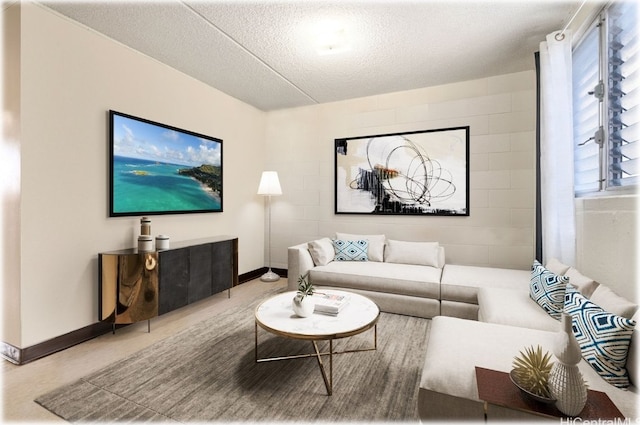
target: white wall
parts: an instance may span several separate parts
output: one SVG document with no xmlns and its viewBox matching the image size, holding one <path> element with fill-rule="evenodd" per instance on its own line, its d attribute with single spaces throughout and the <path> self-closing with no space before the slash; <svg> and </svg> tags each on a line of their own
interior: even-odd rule
<svg viewBox="0 0 640 425">
<path fill-rule="evenodd" d="M 336 231 L 359 233 L 383 233 L 393 239 L 439 241 L 446 249 L 447 263 L 511 267 L 525 269 L 530 267 L 534 254 L 535 160 L 535 75 L 533 71 L 514 74 L 334 103 L 269 112 L 267 128 L 267 168 L 278 170 L 284 192 L 282 196 L 274 198 L 273 213 L 272 259 L 275 267 L 286 267 L 286 247 L 324 236 L 333 236 Z M 338 138 L 451 127 L 470 125 L 470 217 L 408 217 L 402 216 L 334 215 L 334 139 Z"/>
<path fill-rule="evenodd" d="M 134 246 L 139 230 L 139 217 L 108 218 L 108 110 L 112 109 L 223 139 L 224 213 L 152 216 L 152 234 L 166 234 L 176 241 L 216 235 L 236 235 L 239 239 L 239 272 L 243 273 L 263 267 L 263 200 L 256 192 L 264 161 L 265 113 L 226 95 L 198 81 L 37 5 L 23 3 L 21 23 L 21 167 L 21 252 L 20 259 L 21 321 L 21 347 L 26 347 L 97 322 L 98 253 Z"/>
<path fill-rule="evenodd" d="M 585 198 L 576 198 L 576 210 L 577 268 L 585 275 L 612 288 L 617 293 L 629 299 L 638 302 L 638 249 L 637 245 L 638 227 L 638 195 L 627 195 L 625 196 L 616 196 Z"/>
</svg>

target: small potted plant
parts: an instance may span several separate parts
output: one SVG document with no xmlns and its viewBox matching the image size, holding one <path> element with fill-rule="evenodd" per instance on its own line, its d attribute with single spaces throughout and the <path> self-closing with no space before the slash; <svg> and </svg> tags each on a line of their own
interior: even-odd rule
<svg viewBox="0 0 640 425">
<path fill-rule="evenodd" d="M 314 312 L 315 303 L 312 296 L 314 291 L 314 287 L 308 272 L 306 274 L 302 275 L 298 279 L 298 290 L 293 300 L 293 309 L 295 314 L 300 317 L 308 317 Z"/>
</svg>

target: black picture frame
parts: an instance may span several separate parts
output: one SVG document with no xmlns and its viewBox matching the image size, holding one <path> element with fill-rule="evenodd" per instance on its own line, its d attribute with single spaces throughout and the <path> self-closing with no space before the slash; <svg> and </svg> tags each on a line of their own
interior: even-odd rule
<svg viewBox="0 0 640 425">
<path fill-rule="evenodd" d="M 335 214 L 411 215 L 430 216 L 469 216 L 469 156 L 470 126 L 457 127 L 335 139 L 334 153 L 335 159 Z"/>
<path fill-rule="evenodd" d="M 223 212 L 223 140 L 216 138 L 109 109 L 109 217 Z"/>
</svg>

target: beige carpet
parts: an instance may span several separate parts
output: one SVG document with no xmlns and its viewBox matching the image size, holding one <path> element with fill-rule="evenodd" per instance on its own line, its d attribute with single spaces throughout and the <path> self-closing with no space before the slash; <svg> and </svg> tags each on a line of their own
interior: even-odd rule
<svg viewBox="0 0 640 425">
<path fill-rule="evenodd" d="M 425 319 L 382 313 L 378 325 L 378 351 L 334 355 L 333 396 L 328 396 L 316 360 L 312 358 L 281 361 L 256 364 L 254 360 L 254 327 L 253 312 L 259 299 L 247 306 L 204 321 L 176 335 L 155 344 L 84 378 L 37 398 L 36 402 L 60 417 L 72 422 L 111 421 L 162 421 L 166 422 L 295 421 L 403 421 L 418 422 L 417 393 L 430 321 Z M 261 357 L 311 352 L 311 342 L 279 338 L 259 329 Z M 333 343 L 336 350 L 371 346 L 373 329 L 362 334 Z"/>
</svg>

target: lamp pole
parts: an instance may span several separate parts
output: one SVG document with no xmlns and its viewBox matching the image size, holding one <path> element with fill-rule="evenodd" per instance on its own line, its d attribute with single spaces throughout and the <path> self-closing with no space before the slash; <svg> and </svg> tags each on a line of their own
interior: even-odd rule
<svg viewBox="0 0 640 425">
<path fill-rule="evenodd" d="M 279 275 L 273 272 L 271 268 L 271 211 L 271 199 L 272 195 L 280 195 L 282 192 L 276 172 L 266 171 L 262 176 L 258 193 L 268 197 L 268 269 L 267 273 L 263 274 L 260 279 L 265 282 L 274 282 L 280 279 Z"/>
</svg>

